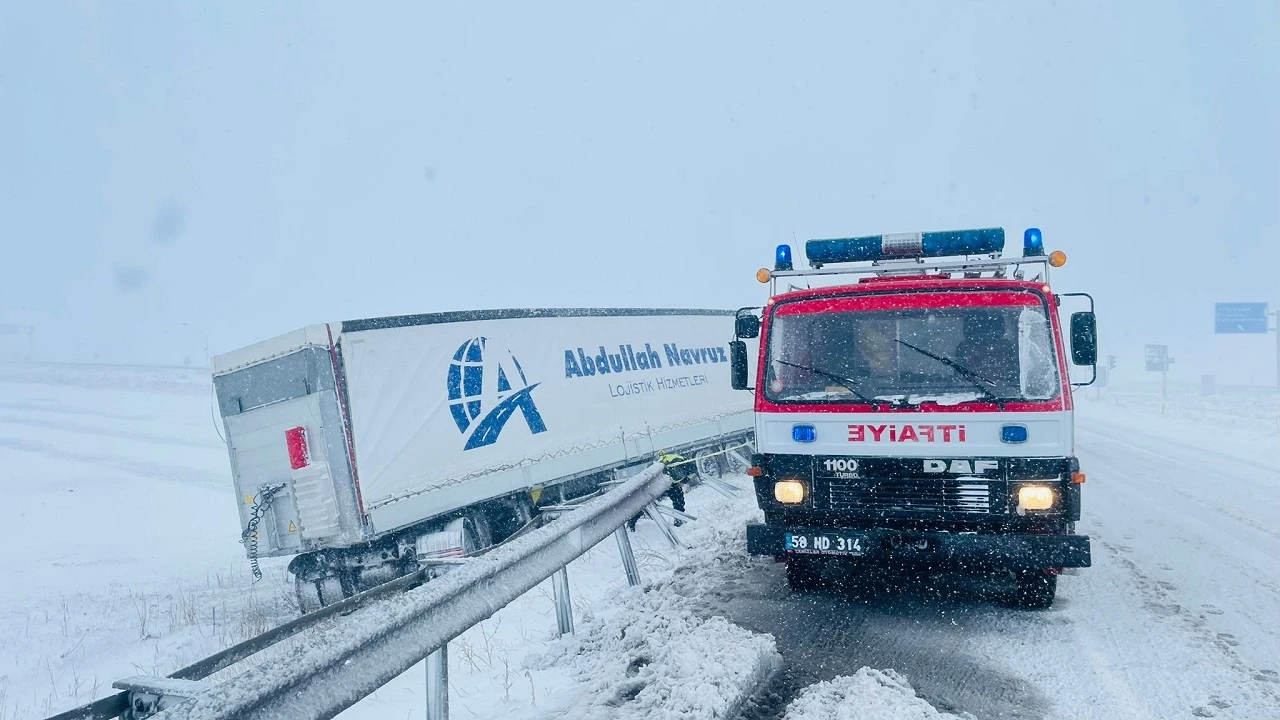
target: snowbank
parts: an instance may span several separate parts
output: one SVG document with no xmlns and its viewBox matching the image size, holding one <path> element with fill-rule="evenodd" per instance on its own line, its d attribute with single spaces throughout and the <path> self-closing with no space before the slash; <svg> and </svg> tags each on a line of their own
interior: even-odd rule
<svg viewBox="0 0 1280 720">
<path fill-rule="evenodd" d="M 563 717 L 664 718 L 727 718 L 735 715 L 743 703 L 778 669 L 781 660 L 771 637 L 753 634 L 719 617 L 704 619 L 693 612 L 690 601 L 657 586 L 623 593 L 615 599 L 625 606 L 609 617 L 592 622 L 542 656 L 531 656 L 526 662 L 533 665 L 565 665 L 579 685 L 580 699 L 564 712 Z"/>
<path fill-rule="evenodd" d="M 842 676 L 806 687 L 787 708 L 783 720 L 941 720 L 971 718 L 968 714 L 958 716 L 938 711 L 927 702 L 917 697 L 914 690 L 906 678 L 891 670 L 882 671 L 864 667 L 852 676 Z"/>
<path fill-rule="evenodd" d="M 703 487 L 690 492 L 690 510 L 701 518 L 677 531 L 686 547 L 675 549 L 657 544 L 655 527 L 645 519 L 635 537 L 638 557 L 663 556 L 669 563 L 666 568 L 647 568 L 644 587 L 616 590 L 600 607 L 597 615 L 578 625 L 577 634 L 550 643 L 546 652 L 530 654 L 525 662 L 527 668 L 562 668 L 575 685 L 563 689 L 577 697 L 568 707 L 546 716 L 574 718 L 696 718 L 709 720 L 734 717 L 747 699 L 760 691 L 782 664 L 773 637 L 749 632 L 716 615 L 709 589 L 720 585 L 715 576 L 738 574 L 751 559 L 745 552 L 745 525 L 760 513 L 745 478 L 739 478 L 743 493 L 727 499 Z"/>
</svg>

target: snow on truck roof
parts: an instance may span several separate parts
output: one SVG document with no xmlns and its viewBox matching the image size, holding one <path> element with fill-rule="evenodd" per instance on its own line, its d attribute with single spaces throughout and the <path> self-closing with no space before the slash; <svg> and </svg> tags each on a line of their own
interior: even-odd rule
<svg viewBox="0 0 1280 720">
<path fill-rule="evenodd" d="M 217 376 L 287 355 L 308 347 L 329 347 L 329 326 L 325 324 L 314 324 L 228 352 L 211 357 L 212 375 Z"/>
<path fill-rule="evenodd" d="M 592 317 L 687 316 L 733 316 L 735 311 L 721 309 L 646 308 L 520 308 L 512 309 L 469 310 L 351 320 L 336 323 L 312 325 L 211 357 L 212 375 L 218 376 L 288 355 L 308 347 L 328 348 L 332 338 L 335 342 L 342 333 L 347 333 L 445 323 L 513 319 Z"/>
</svg>

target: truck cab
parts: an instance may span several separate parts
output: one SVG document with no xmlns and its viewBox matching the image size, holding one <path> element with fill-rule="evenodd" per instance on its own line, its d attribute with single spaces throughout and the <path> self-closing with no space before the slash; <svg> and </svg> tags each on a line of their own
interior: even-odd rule
<svg viewBox="0 0 1280 720">
<path fill-rule="evenodd" d="M 956 568 L 1008 571 L 1017 579 L 1015 602 L 1024 607 L 1050 607 L 1062 568 L 1090 566 L 1090 538 L 1076 533 L 1084 478 L 1074 451 L 1072 384 L 1068 365 L 1096 365 L 1096 321 L 1092 310 L 1074 313 L 1066 330 L 1059 317 L 1063 299 L 1049 285 L 1049 271 L 1065 264 L 1065 253 L 1045 254 L 1040 230 L 1026 230 L 1022 256 L 1005 256 L 1003 228 L 808 241 L 809 270 L 794 270 L 789 246 L 779 246 L 774 270 L 762 269 L 756 277 L 772 290 L 760 316 L 745 308 L 735 321 L 737 338 L 760 338 L 755 388 L 748 388 L 746 343 L 730 346 L 734 388 L 753 390 L 757 450 L 750 471 L 765 522 L 747 525 L 747 551 L 786 561 L 788 582 L 797 590 L 815 586 L 829 565 L 852 562 L 929 570 Z M 807 287 L 797 290 L 790 279 L 803 277 Z"/>
</svg>

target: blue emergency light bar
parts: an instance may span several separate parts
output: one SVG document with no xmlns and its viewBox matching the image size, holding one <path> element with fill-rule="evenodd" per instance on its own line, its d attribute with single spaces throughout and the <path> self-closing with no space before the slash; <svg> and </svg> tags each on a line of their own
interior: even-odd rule
<svg viewBox="0 0 1280 720">
<path fill-rule="evenodd" d="M 808 240 L 805 247 L 811 265 L 818 267 L 825 264 L 915 258 L 972 255 L 997 255 L 1003 252 L 1005 239 L 1003 227 L 982 229 L 918 233 L 903 233 L 849 238 Z"/>
</svg>

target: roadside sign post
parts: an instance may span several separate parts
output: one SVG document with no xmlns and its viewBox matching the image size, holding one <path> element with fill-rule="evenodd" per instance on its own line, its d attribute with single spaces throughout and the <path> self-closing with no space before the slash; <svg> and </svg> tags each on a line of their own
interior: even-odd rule
<svg viewBox="0 0 1280 720">
<path fill-rule="evenodd" d="M 1173 358 L 1169 357 L 1167 345 L 1150 344 L 1145 346 L 1145 362 L 1147 371 L 1157 371 L 1161 373 L 1162 379 L 1162 390 L 1161 415 L 1166 415 L 1167 397 L 1167 375 L 1168 365 L 1174 362 Z"/>
</svg>

